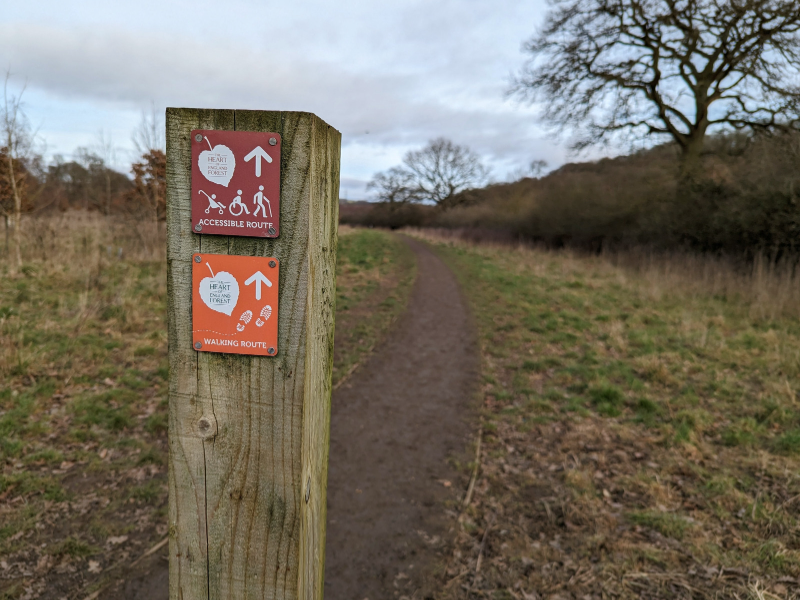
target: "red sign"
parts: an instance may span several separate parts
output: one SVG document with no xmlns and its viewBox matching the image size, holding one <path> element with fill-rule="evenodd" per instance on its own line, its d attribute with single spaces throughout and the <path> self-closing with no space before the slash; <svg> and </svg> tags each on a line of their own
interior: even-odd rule
<svg viewBox="0 0 800 600">
<path fill-rule="evenodd" d="M 275 237 L 279 236 L 281 136 L 275 133 L 208 130 L 193 130 L 191 134 L 192 152 L 192 228 L 196 233 L 260 237 Z"/>
<path fill-rule="evenodd" d="M 279 262 L 276 258 L 253 257 L 209 254 L 194 254 L 192 263 L 193 297 L 192 312 L 193 345 L 196 350 L 214 352 L 269 356 L 276 356 L 278 349 L 278 304 Z"/>
</svg>

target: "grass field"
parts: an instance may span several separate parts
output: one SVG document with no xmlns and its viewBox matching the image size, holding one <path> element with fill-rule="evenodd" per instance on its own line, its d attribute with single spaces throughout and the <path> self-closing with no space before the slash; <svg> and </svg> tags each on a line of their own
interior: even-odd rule
<svg viewBox="0 0 800 600">
<path fill-rule="evenodd" d="M 167 529 L 167 443 L 166 266 L 154 240 L 145 246 L 137 238 L 125 238 L 124 225 L 89 216 L 74 215 L 60 220 L 30 223 L 25 266 L 18 275 L 0 270 L 0 599 L 73 598 L 123 574 L 127 566 L 165 537 Z M 339 382 L 383 335 L 408 298 L 415 268 L 413 256 L 404 244 L 385 232 L 343 229 L 338 248 L 335 383 Z"/>
<path fill-rule="evenodd" d="M 768 317 L 756 294 L 704 290 L 689 272 L 667 280 L 652 272 L 634 273 L 600 258 L 531 250 L 480 246 L 428 236 L 461 279 L 481 336 L 483 419 L 480 471 L 473 501 L 462 516 L 458 543 L 447 567 L 445 598 L 796 598 L 800 589 L 800 402 L 800 322 L 793 316 Z"/>
<path fill-rule="evenodd" d="M 797 598 L 800 587 L 800 330 L 792 281 L 735 275 L 712 263 L 638 261 L 466 244 L 428 237 L 460 278 L 478 328 L 482 357 L 480 467 L 472 501 L 461 516 L 455 548 L 446 566 L 443 598 L 531 599 L 536 598 Z M 75 215 L 68 220 L 43 222 L 28 238 L 25 268 L 19 273 L 0 272 L 0 600 L 79 597 L 124 574 L 127 566 L 164 538 L 166 530 L 166 398 L 165 267 L 155 232 L 147 242 L 126 236 L 123 225 Z M 339 247 L 334 384 L 340 383 L 374 347 L 406 304 L 414 277 L 414 258 L 405 245 L 386 232 L 342 228 Z"/>
</svg>

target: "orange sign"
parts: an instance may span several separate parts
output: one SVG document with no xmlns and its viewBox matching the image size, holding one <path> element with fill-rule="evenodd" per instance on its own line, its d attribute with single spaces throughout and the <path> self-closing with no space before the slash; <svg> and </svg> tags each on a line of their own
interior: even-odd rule
<svg viewBox="0 0 800 600">
<path fill-rule="evenodd" d="M 277 355 L 279 262 L 275 258 L 236 256 L 212 254 L 194 254 L 193 259 L 193 301 L 192 310 L 193 344 L 195 350 L 202 351 L 270 356 Z"/>
</svg>

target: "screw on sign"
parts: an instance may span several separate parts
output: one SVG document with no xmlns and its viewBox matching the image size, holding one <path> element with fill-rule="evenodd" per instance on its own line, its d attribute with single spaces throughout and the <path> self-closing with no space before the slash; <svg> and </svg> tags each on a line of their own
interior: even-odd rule
<svg viewBox="0 0 800 600">
<path fill-rule="evenodd" d="M 280 196 L 280 157 L 281 153 L 280 136 L 275 133 L 213 130 L 193 130 L 192 135 L 192 223 L 194 231 L 206 234 L 230 235 L 254 237 L 275 237 L 279 234 Z"/>
<path fill-rule="evenodd" d="M 195 254 L 192 265 L 193 297 L 192 313 L 193 347 L 199 351 L 271 356 L 277 355 L 277 341 L 279 263 L 275 258 L 252 257 L 209 254 Z"/>
</svg>

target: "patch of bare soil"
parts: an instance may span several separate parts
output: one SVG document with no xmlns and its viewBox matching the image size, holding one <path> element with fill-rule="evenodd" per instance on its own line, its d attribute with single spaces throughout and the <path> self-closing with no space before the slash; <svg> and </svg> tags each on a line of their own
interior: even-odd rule
<svg viewBox="0 0 800 600">
<path fill-rule="evenodd" d="M 333 395 L 328 487 L 328 519 L 325 588 L 326 600 L 340 600 L 432 597 L 443 575 L 440 570 L 451 551 L 455 520 L 467 478 L 455 467 L 470 438 L 469 409 L 478 366 L 478 353 L 466 306 L 454 276 L 440 259 L 419 241 L 407 240 L 417 257 L 418 277 L 408 308 L 386 341 L 360 370 Z"/>
</svg>

